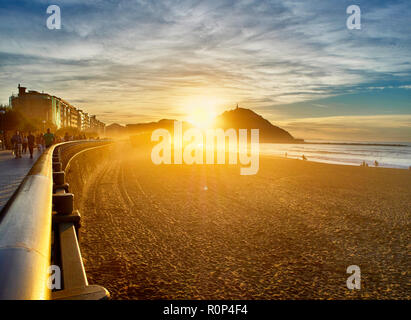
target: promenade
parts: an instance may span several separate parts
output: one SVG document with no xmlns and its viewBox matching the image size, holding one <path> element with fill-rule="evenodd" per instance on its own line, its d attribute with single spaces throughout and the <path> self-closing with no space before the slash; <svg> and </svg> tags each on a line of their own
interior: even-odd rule
<svg viewBox="0 0 411 320">
<path fill-rule="evenodd" d="M 34 158 L 32 159 L 29 158 L 29 154 L 23 154 L 21 159 L 15 159 L 10 150 L 0 151 L 0 212 L 16 190 L 39 156 L 40 154 L 36 149 L 34 152 Z"/>
</svg>

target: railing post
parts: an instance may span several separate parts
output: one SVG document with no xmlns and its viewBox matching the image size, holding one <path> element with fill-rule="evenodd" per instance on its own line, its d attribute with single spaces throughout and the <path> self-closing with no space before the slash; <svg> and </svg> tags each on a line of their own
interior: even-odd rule
<svg viewBox="0 0 411 320">
<path fill-rule="evenodd" d="M 59 148 L 55 150 L 53 160 L 53 178 L 54 182 L 53 187 L 53 223 L 56 237 L 58 237 L 60 259 L 63 272 L 63 280 L 64 286 L 63 290 L 52 292 L 52 299 L 107 299 L 109 295 L 108 291 L 103 287 L 95 285 L 89 286 L 86 274 L 82 259 L 78 241 L 81 215 L 78 211 L 73 211 L 74 207 L 74 195 L 69 192 L 69 184 L 65 182 L 65 173 L 62 169 L 61 156 L 61 152 Z"/>
</svg>

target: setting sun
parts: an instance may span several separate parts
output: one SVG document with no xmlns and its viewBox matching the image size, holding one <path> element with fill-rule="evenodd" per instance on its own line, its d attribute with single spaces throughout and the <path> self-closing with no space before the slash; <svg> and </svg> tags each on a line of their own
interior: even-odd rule
<svg viewBox="0 0 411 320">
<path fill-rule="evenodd" d="M 206 129 L 212 127 L 216 113 L 214 110 L 208 108 L 204 108 L 198 107 L 199 108 L 195 108 L 187 118 L 187 121 L 199 128 L 202 129 Z"/>
<path fill-rule="evenodd" d="M 221 99 L 214 97 L 192 97 L 183 102 L 183 106 L 187 115 L 186 120 L 195 126 L 201 129 L 205 129 L 213 127 L 215 117 L 218 115 L 219 108 L 221 108 L 225 103 Z"/>
</svg>

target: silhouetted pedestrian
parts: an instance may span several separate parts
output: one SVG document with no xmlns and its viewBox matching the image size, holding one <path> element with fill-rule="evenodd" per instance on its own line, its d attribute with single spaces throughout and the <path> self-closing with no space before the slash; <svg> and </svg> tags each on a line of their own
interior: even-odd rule
<svg viewBox="0 0 411 320">
<path fill-rule="evenodd" d="M 366 167 L 368 167 L 368 165 L 364 160 L 361 165 L 361 166 Z"/>
<path fill-rule="evenodd" d="M 23 138 L 22 149 L 22 153 L 25 154 L 27 153 L 28 141 L 27 136 L 23 135 L 22 138 Z"/>
<path fill-rule="evenodd" d="M 15 135 L 11 138 L 11 143 L 12 143 L 15 156 L 15 158 L 21 158 L 22 146 L 22 139 L 21 135 L 19 131 L 16 131 Z"/>
<path fill-rule="evenodd" d="M 47 134 L 46 132 L 43 137 L 44 139 L 45 147 L 48 148 L 55 142 L 55 137 L 53 133 L 52 134 L 49 127 L 47 130 Z"/>
<path fill-rule="evenodd" d="M 36 141 L 38 152 L 41 153 L 43 152 L 43 138 L 42 134 L 38 134 L 36 138 Z"/>
<path fill-rule="evenodd" d="M 27 138 L 29 152 L 30 154 L 30 159 L 33 159 L 33 154 L 35 142 L 35 136 L 29 131 Z"/>
</svg>

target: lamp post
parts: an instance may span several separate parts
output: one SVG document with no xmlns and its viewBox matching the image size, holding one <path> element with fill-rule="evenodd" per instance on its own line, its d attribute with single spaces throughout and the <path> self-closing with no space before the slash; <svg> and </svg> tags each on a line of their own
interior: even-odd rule
<svg viewBox="0 0 411 320">
<path fill-rule="evenodd" d="M 4 123 L 4 116 L 6 112 L 5 110 L 0 110 L 1 120 L 1 129 L 2 137 L 1 135 L 2 140 L 1 138 L 2 146 L 2 150 L 5 150 L 5 134 L 4 130 L 5 132 Z"/>
</svg>

